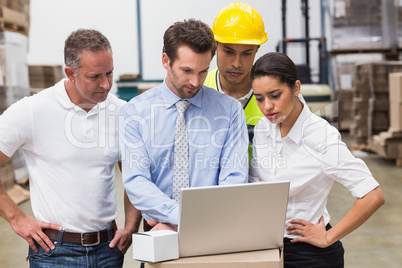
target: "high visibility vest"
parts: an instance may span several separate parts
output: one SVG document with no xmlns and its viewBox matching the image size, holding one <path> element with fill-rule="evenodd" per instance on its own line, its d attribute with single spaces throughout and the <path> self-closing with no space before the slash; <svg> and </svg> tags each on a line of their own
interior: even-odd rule
<svg viewBox="0 0 402 268">
<path fill-rule="evenodd" d="M 243 107 L 245 115 L 249 138 L 249 159 L 251 159 L 252 145 L 252 143 L 254 135 L 254 127 L 263 116 L 263 115 L 258 106 L 254 94 L 252 94 L 251 98 L 250 98 L 245 107 Z M 218 90 L 218 81 L 217 77 L 218 73 L 218 69 L 217 68 L 209 72 L 204 82 L 204 86 L 205 85 L 212 88 L 216 90 Z"/>
</svg>

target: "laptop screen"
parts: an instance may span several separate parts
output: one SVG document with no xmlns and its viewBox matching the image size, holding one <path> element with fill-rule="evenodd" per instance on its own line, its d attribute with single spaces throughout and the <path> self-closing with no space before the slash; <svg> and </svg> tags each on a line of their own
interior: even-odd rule
<svg viewBox="0 0 402 268">
<path fill-rule="evenodd" d="M 179 253 L 180 257 L 205 255 L 278 248 L 282 246 L 289 189 L 289 182 L 263 182 L 245 184 L 187 188 L 181 190 L 179 229 Z"/>
</svg>

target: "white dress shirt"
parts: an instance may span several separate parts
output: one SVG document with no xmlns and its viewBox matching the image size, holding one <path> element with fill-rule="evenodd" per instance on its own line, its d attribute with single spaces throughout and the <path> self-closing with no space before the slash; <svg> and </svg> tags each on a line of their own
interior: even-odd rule
<svg viewBox="0 0 402 268">
<path fill-rule="evenodd" d="M 355 198 L 361 198 L 379 185 L 363 161 L 354 157 L 345 144 L 341 139 L 340 133 L 325 120 L 313 114 L 305 104 L 301 113 L 287 136 L 281 138 L 280 126 L 272 123 L 266 118 L 262 118 L 256 126 L 253 147 L 253 153 L 250 168 L 249 181 L 290 181 L 290 186 L 286 222 L 286 226 L 289 226 L 289 221 L 293 219 L 302 219 L 314 223 L 318 223 L 320 217 L 324 215 L 324 223 L 329 224 L 330 216 L 326 208 L 327 198 L 335 180 L 345 186 Z M 287 235 L 285 230 L 285 237 L 294 238 L 294 236 Z"/>
</svg>

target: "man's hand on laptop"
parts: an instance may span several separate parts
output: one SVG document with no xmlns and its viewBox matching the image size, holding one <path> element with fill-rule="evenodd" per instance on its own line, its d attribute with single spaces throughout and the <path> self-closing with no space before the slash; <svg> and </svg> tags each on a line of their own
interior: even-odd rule
<svg viewBox="0 0 402 268">
<path fill-rule="evenodd" d="M 172 230 L 177 232 L 178 227 L 179 226 L 168 223 L 164 223 L 158 222 L 151 220 L 147 220 L 148 225 L 149 225 L 154 228 L 151 229 L 151 231 L 160 230 Z"/>
</svg>

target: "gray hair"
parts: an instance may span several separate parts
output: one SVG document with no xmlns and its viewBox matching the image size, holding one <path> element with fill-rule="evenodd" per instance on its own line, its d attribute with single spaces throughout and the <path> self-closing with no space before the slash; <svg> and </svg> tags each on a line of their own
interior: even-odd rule
<svg viewBox="0 0 402 268">
<path fill-rule="evenodd" d="M 70 67 L 74 70 L 75 74 L 81 66 L 80 58 L 80 54 L 85 51 L 94 52 L 111 49 L 110 43 L 106 37 L 101 33 L 99 31 L 87 29 L 78 29 L 70 34 L 70 36 L 66 39 L 65 43 L 64 52 L 64 58 L 66 67 Z"/>
</svg>

